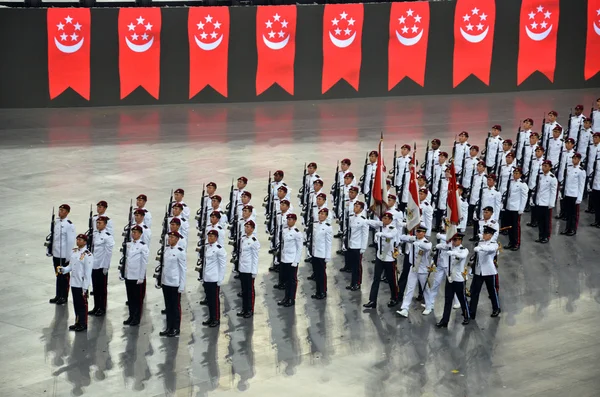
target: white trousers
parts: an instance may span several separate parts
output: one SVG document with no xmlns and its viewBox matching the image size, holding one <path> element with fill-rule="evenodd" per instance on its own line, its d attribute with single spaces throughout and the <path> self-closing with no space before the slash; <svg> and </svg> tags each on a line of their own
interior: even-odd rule
<svg viewBox="0 0 600 397">
<path fill-rule="evenodd" d="M 423 290 L 424 300 L 425 298 L 426 306 L 428 307 L 430 303 L 430 293 L 425 284 L 426 284 L 427 274 L 425 273 L 418 273 L 411 270 L 409 273 L 406 286 L 405 293 L 402 303 L 401 309 L 405 309 L 408 310 L 411 302 L 413 298 L 416 285 L 417 281 L 419 282 Z"/>
</svg>

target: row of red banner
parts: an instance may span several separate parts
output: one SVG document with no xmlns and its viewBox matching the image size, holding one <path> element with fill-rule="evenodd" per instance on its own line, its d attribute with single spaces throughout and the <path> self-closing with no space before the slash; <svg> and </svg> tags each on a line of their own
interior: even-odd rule
<svg viewBox="0 0 600 397">
<path fill-rule="evenodd" d="M 70 87 L 86 99 L 90 99 L 90 47 L 91 23 L 90 10 L 86 8 L 50 8 L 47 12 L 49 87 L 51 100 Z M 121 8 L 118 17 L 119 61 L 121 100 L 140 86 L 158 100 L 160 86 L 161 8 Z M 228 94 L 227 85 L 230 21 L 228 7 L 190 7 L 188 17 L 188 29 L 190 69 L 189 99 L 209 85 L 226 98 Z M 278 83 L 289 95 L 294 95 L 294 72 L 297 8 L 293 6 L 259 6 L 256 15 L 256 45 L 258 57 L 256 80 L 256 96 Z M 364 4 L 327 4 L 324 9 L 323 26 L 322 94 L 343 79 L 358 91 L 362 56 L 362 39 L 364 16 Z M 495 0 L 457 0 L 454 28 L 453 87 L 457 86 L 472 74 L 489 86 L 496 17 Z M 405 77 L 424 87 L 430 24 L 430 2 L 392 3 L 390 14 L 388 56 L 388 90 L 392 89 Z M 559 25 L 559 0 L 523 0 L 520 14 L 517 86 L 537 70 L 553 82 L 556 62 L 556 50 Z M 588 0 L 588 27 L 584 79 L 589 79 L 600 71 L 600 0 Z"/>
</svg>

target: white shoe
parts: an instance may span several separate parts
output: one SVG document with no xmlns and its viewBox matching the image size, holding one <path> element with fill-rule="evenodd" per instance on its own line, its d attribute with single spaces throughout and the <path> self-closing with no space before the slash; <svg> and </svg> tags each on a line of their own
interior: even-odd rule
<svg viewBox="0 0 600 397">
<path fill-rule="evenodd" d="M 425 308 L 427 306 L 425 304 L 421 303 L 421 307 Z"/>
<path fill-rule="evenodd" d="M 432 309 L 426 309 L 421 313 L 424 315 L 429 315 L 432 311 Z"/>
<path fill-rule="evenodd" d="M 457 309 L 461 308 L 461 307 L 460 303 L 455 304 L 453 305 L 453 309 Z"/>
<path fill-rule="evenodd" d="M 402 316 L 406 318 L 408 317 L 408 313 L 407 309 L 403 309 L 399 311 L 397 311 L 395 312 Z"/>
</svg>

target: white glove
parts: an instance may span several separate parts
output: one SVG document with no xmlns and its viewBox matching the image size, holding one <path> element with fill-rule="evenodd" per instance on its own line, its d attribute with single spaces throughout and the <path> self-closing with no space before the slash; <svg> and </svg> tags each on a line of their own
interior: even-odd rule
<svg viewBox="0 0 600 397">
<path fill-rule="evenodd" d="M 456 253 L 453 251 L 449 251 L 448 254 L 448 256 L 452 257 L 455 256 Z"/>
<path fill-rule="evenodd" d="M 219 288 L 222 284 L 222 280 L 217 282 L 217 286 L 219 286 Z"/>
<path fill-rule="evenodd" d="M 108 274 L 108 270 L 110 269 L 107 268 L 103 268 L 103 274 L 106 275 Z"/>
<path fill-rule="evenodd" d="M 178 291 L 178 293 L 182 294 L 183 292 L 184 294 L 184 289 L 183 288 L 179 288 Z"/>
<path fill-rule="evenodd" d="M 477 246 L 474 248 L 474 252 L 478 252 L 482 250 L 481 249 L 479 246 Z"/>
<path fill-rule="evenodd" d="M 554 207 L 555 206 L 549 206 L 549 208 L 551 211 Z"/>
<path fill-rule="evenodd" d="M 137 282 L 138 286 L 140 284 L 143 284 L 144 280 L 142 279 L 138 279 Z"/>
<path fill-rule="evenodd" d="M 519 210 L 518 215 L 522 215 L 523 213 L 524 212 L 520 211 Z"/>
<path fill-rule="evenodd" d="M 361 249 L 360 252 L 361 255 L 365 253 L 365 250 L 363 249 Z"/>
<path fill-rule="evenodd" d="M 62 266 L 59 270 L 61 274 L 65 274 L 65 268 L 63 267 Z"/>
<path fill-rule="evenodd" d="M 576 205 L 582 204 L 581 203 L 581 202 L 579 199 L 577 202 L 576 200 Z"/>
<path fill-rule="evenodd" d="M 252 278 L 255 279 L 256 278 L 256 274 L 252 274 Z"/>
<path fill-rule="evenodd" d="M 416 236 L 408 236 L 408 241 L 411 242 L 415 242 L 416 240 Z"/>
<path fill-rule="evenodd" d="M 530 206 L 535 206 L 535 204 L 533 200 L 533 198 L 531 198 L 530 201 Z"/>
<path fill-rule="evenodd" d="M 382 234 L 381 232 L 376 232 L 374 236 L 374 238 L 378 239 L 379 238 L 383 235 Z"/>
<path fill-rule="evenodd" d="M 85 297 L 87 294 L 87 289 L 83 289 L 82 292 L 83 296 Z"/>
</svg>

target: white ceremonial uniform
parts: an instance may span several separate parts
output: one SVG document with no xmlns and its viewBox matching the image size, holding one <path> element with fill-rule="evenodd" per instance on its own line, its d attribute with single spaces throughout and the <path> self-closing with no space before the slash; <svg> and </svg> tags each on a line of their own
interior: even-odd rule
<svg viewBox="0 0 600 397">
<path fill-rule="evenodd" d="M 224 246 L 225 245 L 224 240 L 225 242 L 225 229 L 218 223 L 215 225 L 209 223 L 206 228 L 205 237 L 206 235 L 206 242 L 208 242 L 208 233 L 210 230 L 214 230 L 218 231 L 217 244 Z"/>
<path fill-rule="evenodd" d="M 545 153 L 546 159 L 552 161 L 553 167 L 557 165 L 559 160 L 560 154 L 564 147 L 563 140 L 559 139 L 551 138 L 548 144 L 548 147 Z"/>
<path fill-rule="evenodd" d="M 483 231 L 485 226 L 487 226 L 491 227 L 496 230 L 495 231 L 491 239 L 491 241 L 495 241 L 494 242 L 498 240 L 499 232 L 499 226 L 498 222 L 491 217 L 488 220 L 482 219 L 478 221 L 478 236 L 481 242 L 483 238 Z"/>
<path fill-rule="evenodd" d="M 547 122 L 544 126 L 542 140 L 543 145 L 545 146 L 547 141 L 553 139 L 553 130 L 556 126 L 560 126 L 562 127 L 557 121 L 551 122 L 553 123 Z M 564 130 L 560 133 L 559 139 L 563 140 L 563 134 Z"/>
<path fill-rule="evenodd" d="M 144 207 L 142 208 L 133 208 L 133 211 L 140 209 L 145 211 L 144 220 L 144 224 L 150 228 L 151 228 L 152 224 L 152 216 L 150 212 Z M 135 214 L 132 213 L 132 215 L 131 224 L 135 225 Z"/>
<path fill-rule="evenodd" d="M 366 168 L 366 172 L 364 176 L 363 177 L 364 185 L 361 184 L 361 186 L 364 186 L 364 194 L 367 195 L 370 193 L 370 187 L 372 182 L 373 182 L 377 166 L 377 162 L 373 163 L 368 163 Z"/>
<path fill-rule="evenodd" d="M 421 215 L 421 225 L 427 229 L 425 236 L 429 237 L 431 234 L 433 218 L 433 208 L 427 200 L 420 203 Z"/>
<path fill-rule="evenodd" d="M 576 151 L 581 154 L 581 160 L 584 161 L 586 157 L 588 146 L 593 144 L 593 138 L 592 140 L 593 134 L 591 127 L 590 129 L 583 129 L 581 133 L 579 141 L 576 144 Z"/>
<path fill-rule="evenodd" d="M 457 177 L 462 171 L 462 165 L 463 159 L 466 155 L 468 158 L 471 145 L 467 142 L 463 143 L 459 143 L 457 142 L 456 146 L 454 162 L 455 166 L 455 170 Z M 465 160 L 465 164 L 466 162 L 469 160 Z"/>
<path fill-rule="evenodd" d="M 592 190 L 600 191 L 600 159 L 596 157 L 596 161 L 593 162 L 595 168 L 594 177 L 590 184 L 591 184 Z"/>
<path fill-rule="evenodd" d="M 448 166 L 447 162 L 443 164 L 437 164 L 434 169 L 434 175 L 432 188 L 432 192 L 434 195 L 437 194 L 440 178 L 445 180 L 445 171 Z"/>
<path fill-rule="evenodd" d="M 112 256 L 113 248 L 115 244 L 114 238 L 111 233 L 107 232 L 106 228 L 101 231 L 95 231 L 93 235 L 94 258 L 93 269 L 109 269 Z"/>
<path fill-rule="evenodd" d="M 142 283 L 146 276 L 146 271 L 148 262 L 149 252 L 148 245 L 143 242 L 141 238 L 138 240 L 132 240 L 128 245 L 125 272 L 125 278 L 129 280 L 136 280 Z"/>
<path fill-rule="evenodd" d="M 470 197 L 469 204 L 472 205 L 477 205 L 481 191 L 487 187 L 487 180 L 485 172 L 482 173 L 476 173 L 472 182 L 471 187 Z"/>
<path fill-rule="evenodd" d="M 507 203 L 505 210 L 512 211 L 517 211 L 521 215 L 526 207 L 529 189 L 526 183 L 522 182 L 521 179 L 517 180 L 516 181 L 513 176 L 511 183 L 510 190 L 507 194 L 508 194 Z"/>
<path fill-rule="evenodd" d="M 516 153 L 516 158 L 519 162 L 520 161 L 525 151 L 525 155 L 527 151 L 527 147 L 529 147 L 530 146 L 529 139 L 532 132 L 531 129 L 525 131 L 521 131 L 519 135 L 519 139 L 517 144 L 518 150 Z M 524 157 L 527 158 L 526 156 Z"/>
<path fill-rule="evenodd" d="M 278 182 L 272 181 L 271 184 L 271 190 L 274 197 L 275 197 L 277 196 L 277 192 L 279 188 L 279 187 L 284 186 L 287 188 L 288 188 L 285 199 L 289 200 L 291 190 L 287 184 L 282 180 Z"/>
<path fill-rule="evenodd" d="M 224 247 L 220 243 L 206 244 L 205 261 L 203 272 L 203 280 L 206 282 L 216 282 L 219 287 L 224 280 L 226 269 L 226 263 L 227 253 Z"/>
<path fill-rule="evenodd" d="M 427 163 L 425 165 L 425 174 L 428 181 L 432 178 L 431 172 L 432 168 L 432 161 L 433 163 L 433 167 L 435 170 L 435 167 L 439 165 L 439 157 L 440 149 L 435 149 L 437 150 L 429 150 L 429 151 L 426 155 L 427 159 Z"/>
<path fill-rule="evenodd" d="M 589 157 L 590 157 L 588 161 L 586 166 L 587 170 L 586 169 L 588 176 L 589 174 L 590 176 L 594 169 L 596 159 L 600 158 L 599 152 L 600 154 L 600 144 L 596 144 L 596 145 L 592 144 L 591 146 L 590 144 Z"/>
<path fill-rule="evenodd" d="M 180 228 L 178 232 L 185 238 L 187 239 L 188 237 L 189 231 L 189 227 L 190 227 L 188 219 L 183 217 L 184 216 L 181 216 L 177 217 L 180 221 Z M 169 225 L 170 223 L 175 217 L 169 217 L 168 221 Z"/>
<path fill-rule="evenodd" d="M 345 171 L 338 171 L 339 179 L 339 185 L 342 186 L 345 184 L 344 178 L 347 173 L 351 172 L 351 170 L 349 169 Z M 354 177 L 349 186 L 347 187 L 353 186 L 357 186 L 357 182 L 356 177 L 355 175 Z"/>
<path fill-rule="evenodd" d="M 536 182 L 538 174 L 539 173 L 541 172 L 541 167 L 543 162 L 543 158 L 535 158 L 532 163 L 531 168 L 530 174 L 528 182 L 528 186 L 530 190 L 534 190 L 536 186 Z"/>
<path fill-rule="evenodd" d="M 348 249 L 360 249 L 361 253 L 364 253 L 366 250 L 368 241 L 369 223 L 365 216 L 361 214 L 359 216 L 353 213 L 348 216 L 348 238 Z"/>
<path fill-rule="evenodd" d="M 499 184 L 500 182 L 499 190 L 503 195 L 506 190 L 508 183 L 509 179 L 513 178 L 512 177 L 512 173 L 515 167 L 514 162 L 511 164 L 506 164 L 502 165 L 501 170 L 499 177 Z"/>
<path fill-rule="evenodd" d="M 187 263 L 185 250 L 178 246 L 171 247 L 170 245 L 165 248 L 161 282 L 162 285 L 173 287 L 178 287 L 178 292 L 182 294 L 185 288 Z"/>
<path fill-rule="evenodd" d="M 428 273 L 428 268 L 431 264 L 430 254 L 432 247 L 432 243 L 425 238 L 419 240 L 414 236 L 401 235 L 399 239 L 402 242 L 408 242 L 408 254 L 409 262 L 412 266 L 408 276 L 405 292 L 402 302 L 401 309 L 408 310 L 413 297 L 417 281 L 419 282 L 423 290 L 426 307 L 432 306 L 430 299 L 430 292 L 425 285 Z"/>
<path fill-rule="evenodd" d="M 297 267 L 301 259 L 303 248 L 303 234 L 295 227 L 290 228 L 286 225 L 282 231 L 281 257 L 280 262 L 283 263 L 291 263 L 291 267 Z"/>
<path fill-rule="evenodd" d="M 474 275 L 487 276 L 494 275 L 498 274 L 496 267 L 494 263 L 494 259 L 498 251 L 499 247 L 498 243 L 495 241 L 482 241 L 474 249 L 478 256 L 477 263 L 474 270 Z"/>
<path fill-rule="evenodd" d="M 314 222 L 318 222 L 319 220 L 319 216 L 318 218 L 319 211 L 325 208 L 327 208 L 327 203 L 326 203 L 321 207 L 319 207 L 315 204 L 313 207 L 313 218 Z M 333 217 L 333 210 L 329 210 L 328 213 L 326 220 L 327 222 L 331 222 L 331 221 Z"/>
<path fill-rule="evenodd" d="M 398 237 L 399 229 L 395 227 L 393 222 L 386 226 L 384 226 L 382 221 L 376 220 L 366 220 L 366 224 L 377 231 L 374 236 L 374 241 L 377 245 L 377 258 L 384 262 L 391 262 L 395 261 L 393 255 L 396 244 L 398 241 Z M 378 246 L 381 242 L 381 247 Z"/>
<path fill-rule="evenodd" d="M 68 266 L 61 269 L 61 273 L 65 274 L 67 273 L 71 273 L 70 282 L 70 287 L 81 288 L 84 292 L 88 291 L 91 285 L 91 277 L 94 259 L 93 254 L 84 247 L 82 248 L 74 248 L 71 252 Z"/>
<path fill-rule="evenodd" d="M 539 180 L 539 185 L 537 193 L 537 201 L 535 204 L 538 206 L 546 206 L 550 208 L 554 208 L 557 195 L 557 186 L 558 182 L 552 172 L 548 172 L 547 174 L 541 173 Z"/>
<path fill-rule="evenodd" d="M 592 123 L 593 121 L 592 128 L 593 132 L 600 132 L 600 111 L 598 110 L 593 110 L 592 115 Z"/>
<path fill-rule="evenodd" d="M 502 151 L 500 157 L 500 168 L 497 169 L 500 170 L 502 166 L 506 165 L 508 163 L 506 160 L 507 155 L 512 152 L 512 149 L 510 149 L 506 151 Z M 499 174 L 499 171 L 498 172 Z"/>
<path fill-rule="evenodd" d="M 465 282 L 465 276 L 463 275 L 467 261 L 469 250 L 461 245 L 457 247 L 453 246 L 448 252 L 449 260 L 449 266 L 448 281 L 453 282 Z"/>
<path fill-rule="evenodd" d="M 410 164 L 412 157 L 408 155 L 406 156 L 399 156 L 396 160 L 396 172 L 394 184 L 398 189 L 403 188 L 402 192 L 397 193 L 402 197 L 398 197 L 397 200 L 404 203 L 408 202 L 408 190 L 410 179 Z M 402 185 L 403 178 L 404 176 L 404 185 Z"/>
<path fill-rule="evenodd" d="M 583 121 L 585 117 L 583 114 L 578 115 L 580 116 L 574 115 L 571 118 L 571 122 L 570 129 L 568 132 L 568 138 L 572 138 L 576 140 L 580 128 L 583 128 Z"/>
<path fill-rule="evenodd" d="M 311 254 L 312 257 L 324 259 L 328 263 L 331 259 L 331 255 L 333 232 L 331 225 L 328 220 L 323 222 L 315 221 L 313 224 L 313 250 Z"/>
<path fill-rule="evenodd" d="M 224 229 L 228 222 L 228 218 L 227 213 L 222 210 L 220 206 L 217 209 L 210 207 L 207 212 L 206 217 L 206 224 L 210 224 L 210 216 L 212 212 L 218 212 L 221 214 L 221 218 L 218 219 L 218 224 L 222 226 Z"/>
<path fill-rule="evenodd" d="M 468 209 L 469 205 L 466 199 L 465 199 L 461 197 L 459 199 L 459 203 L 461 211 L 461 215 L 460 222 L 458 226 L 459 229 L 464 232 L 466 230 L 468 219 Z"/>
<path fill-rule="evenodd" d="M 178 203 L 181 204 L 183 207 L 182 216 L 187 219 L 190 219 L 190 207 L 183 201 L 182 201 Z M 174 205 L 179 202 L 173 201 L 172 204 L 173 205 Z M 172 211 L 169 215 L 170 217 L 174 215 L 173 214 Z"/>
<path fill-rule="evenodd" d="M 138 225 L 136 222 L 132 223 L 131 227 L 136 226 L 136 225 L 142 227 L 143 231 L 140 239 L 148 246 L 149 249 L 152 233 L 151 229 L 146 225 L 143 223 Z"/>
<path fill-rule="evenodd" d="M 444 177 L 440 186 L 441 188 L 440 192 L 439 193 L 439 198 L 438 203 L 434 203 L 435 206 L 435 204 L 439 204 L 436 209 L 441 210 L 446 210 L 448 193 L 448 189 L 449 181 Z"/>
<path fill-rule="evenodd" d="M 487 149 L 485 157 L 485 162 L 487 167 L 492 167 L 495 165 L 496 157 L 498 151 L 502 152 L 502 144 L 503 140 L 499 135 L 495 137 L 490 136 L 487 141 Z"/>
<path fill-rule="evenodd" d="M 258 260 L 259 254 L 260 244 L 254 233 L 250 236 L 243 234 L 241 242 L 241 251 L 239 261 L 239 273 L 251 273 L 255 277 L 258 272 Z"/>
<path fill-rule="evenodd" d="M 574 149 L 568 150 L 565 148 L 563 151 L 561 162 L 559 166 L 559 169 L 557 177 L 558 180 L 561 184 L 563 181 L 565 172 L 565 168 L 568 166 L 572 166 L 572 158 L 575 153 Z"/>
<path fill-rule="evenodd" d="M 566 178 L 564 186 L 564 195 L 567 197 L 576 197 L 576 204 L 580 204 L 582 200 L 585 188 L 586 174 L 584 170 L 579 166 L 576 167 L 571 164 L 567 169 Z"/>
<path fill-rule="evenodd" d="M 499 217 L 502 206 L 502 194 L 494 187 L 490 188 L 486 186 L 483 190 L 481 201 L 481 211 L 479 215 L 479 219 L 482 219 L 483 215 L 483 208 L 489 206 L 493 208 L 494 210 L 492 217 L 497 221 Z"/>
<path fill-rule="evenodd" d="M 431 288 L 428 284 L 427 288 L 429 296 L 429 305 L 426 305 L 426 310 L 434 310 L 435 300 L 438 294 L 439 290 L 445 279 L 448 273 L 449 259 L 448 253 L 452 248 L 452 244 L 446 241 L 446 235 L 438 232 L 437 237 L 440 241 L 436 246 L 436 248 L 439 252 L 435 271 L 428 275 L 429 279 L 433 278 L 433 282 L 431 284 Z"/>
<path fill-rule="evenodd" d="M 309 205 L 312 201 L 313 205 L 313 209 L 317 207 L 317 201 L 316 203 L 317 195 L 324 192 L 322 188 L 318 191 L 313 191 L 310 196 L 309 201 Z M 324 206 L 327 207 L 328 207 L 329 199 L 328 195 L 325 200 Z"/>
<path fill-rule="evenodd" d="M 471 183 L 473 178 L 477 173 L 477 169 L 476 168 L 479 161 L 478 157 L 468 157 L 465 162 L 465 168 L 463 174 L 463 178 L 461 183 L 465 189 L 469 189 L 471 187 Z"/>
<path fill-rule="evenodd" d="M 114 227 L 112 219 L 109 218 L 107 222 L 105 230 L 112 235 L 114 231 Z M 97 231 L 96 222 L 99 216 L 109 217 L 106 213 L 102 214 L 103 215 L 96 214 L 92 217 L 92 221 L 93 231 Z"/>
<path fill-rule="evenodd" d="M 523 173 L 523 175 L 527 175 L 529 171 L 530 163 L 532 163 L 536 160 L 535 150 L 539 145 L 532 146 L 528 144 L 525 148 L 524 159 L 522 167 Z"/>
<path fill-rule="evenodd" d="M 65 217 L 64 219 L 55 219 L 53 242 L 52 251 L 52 256 L 56 258 L 69 258 L 76 239 L 76 231 L 73 223 Z"/>
</svg>

